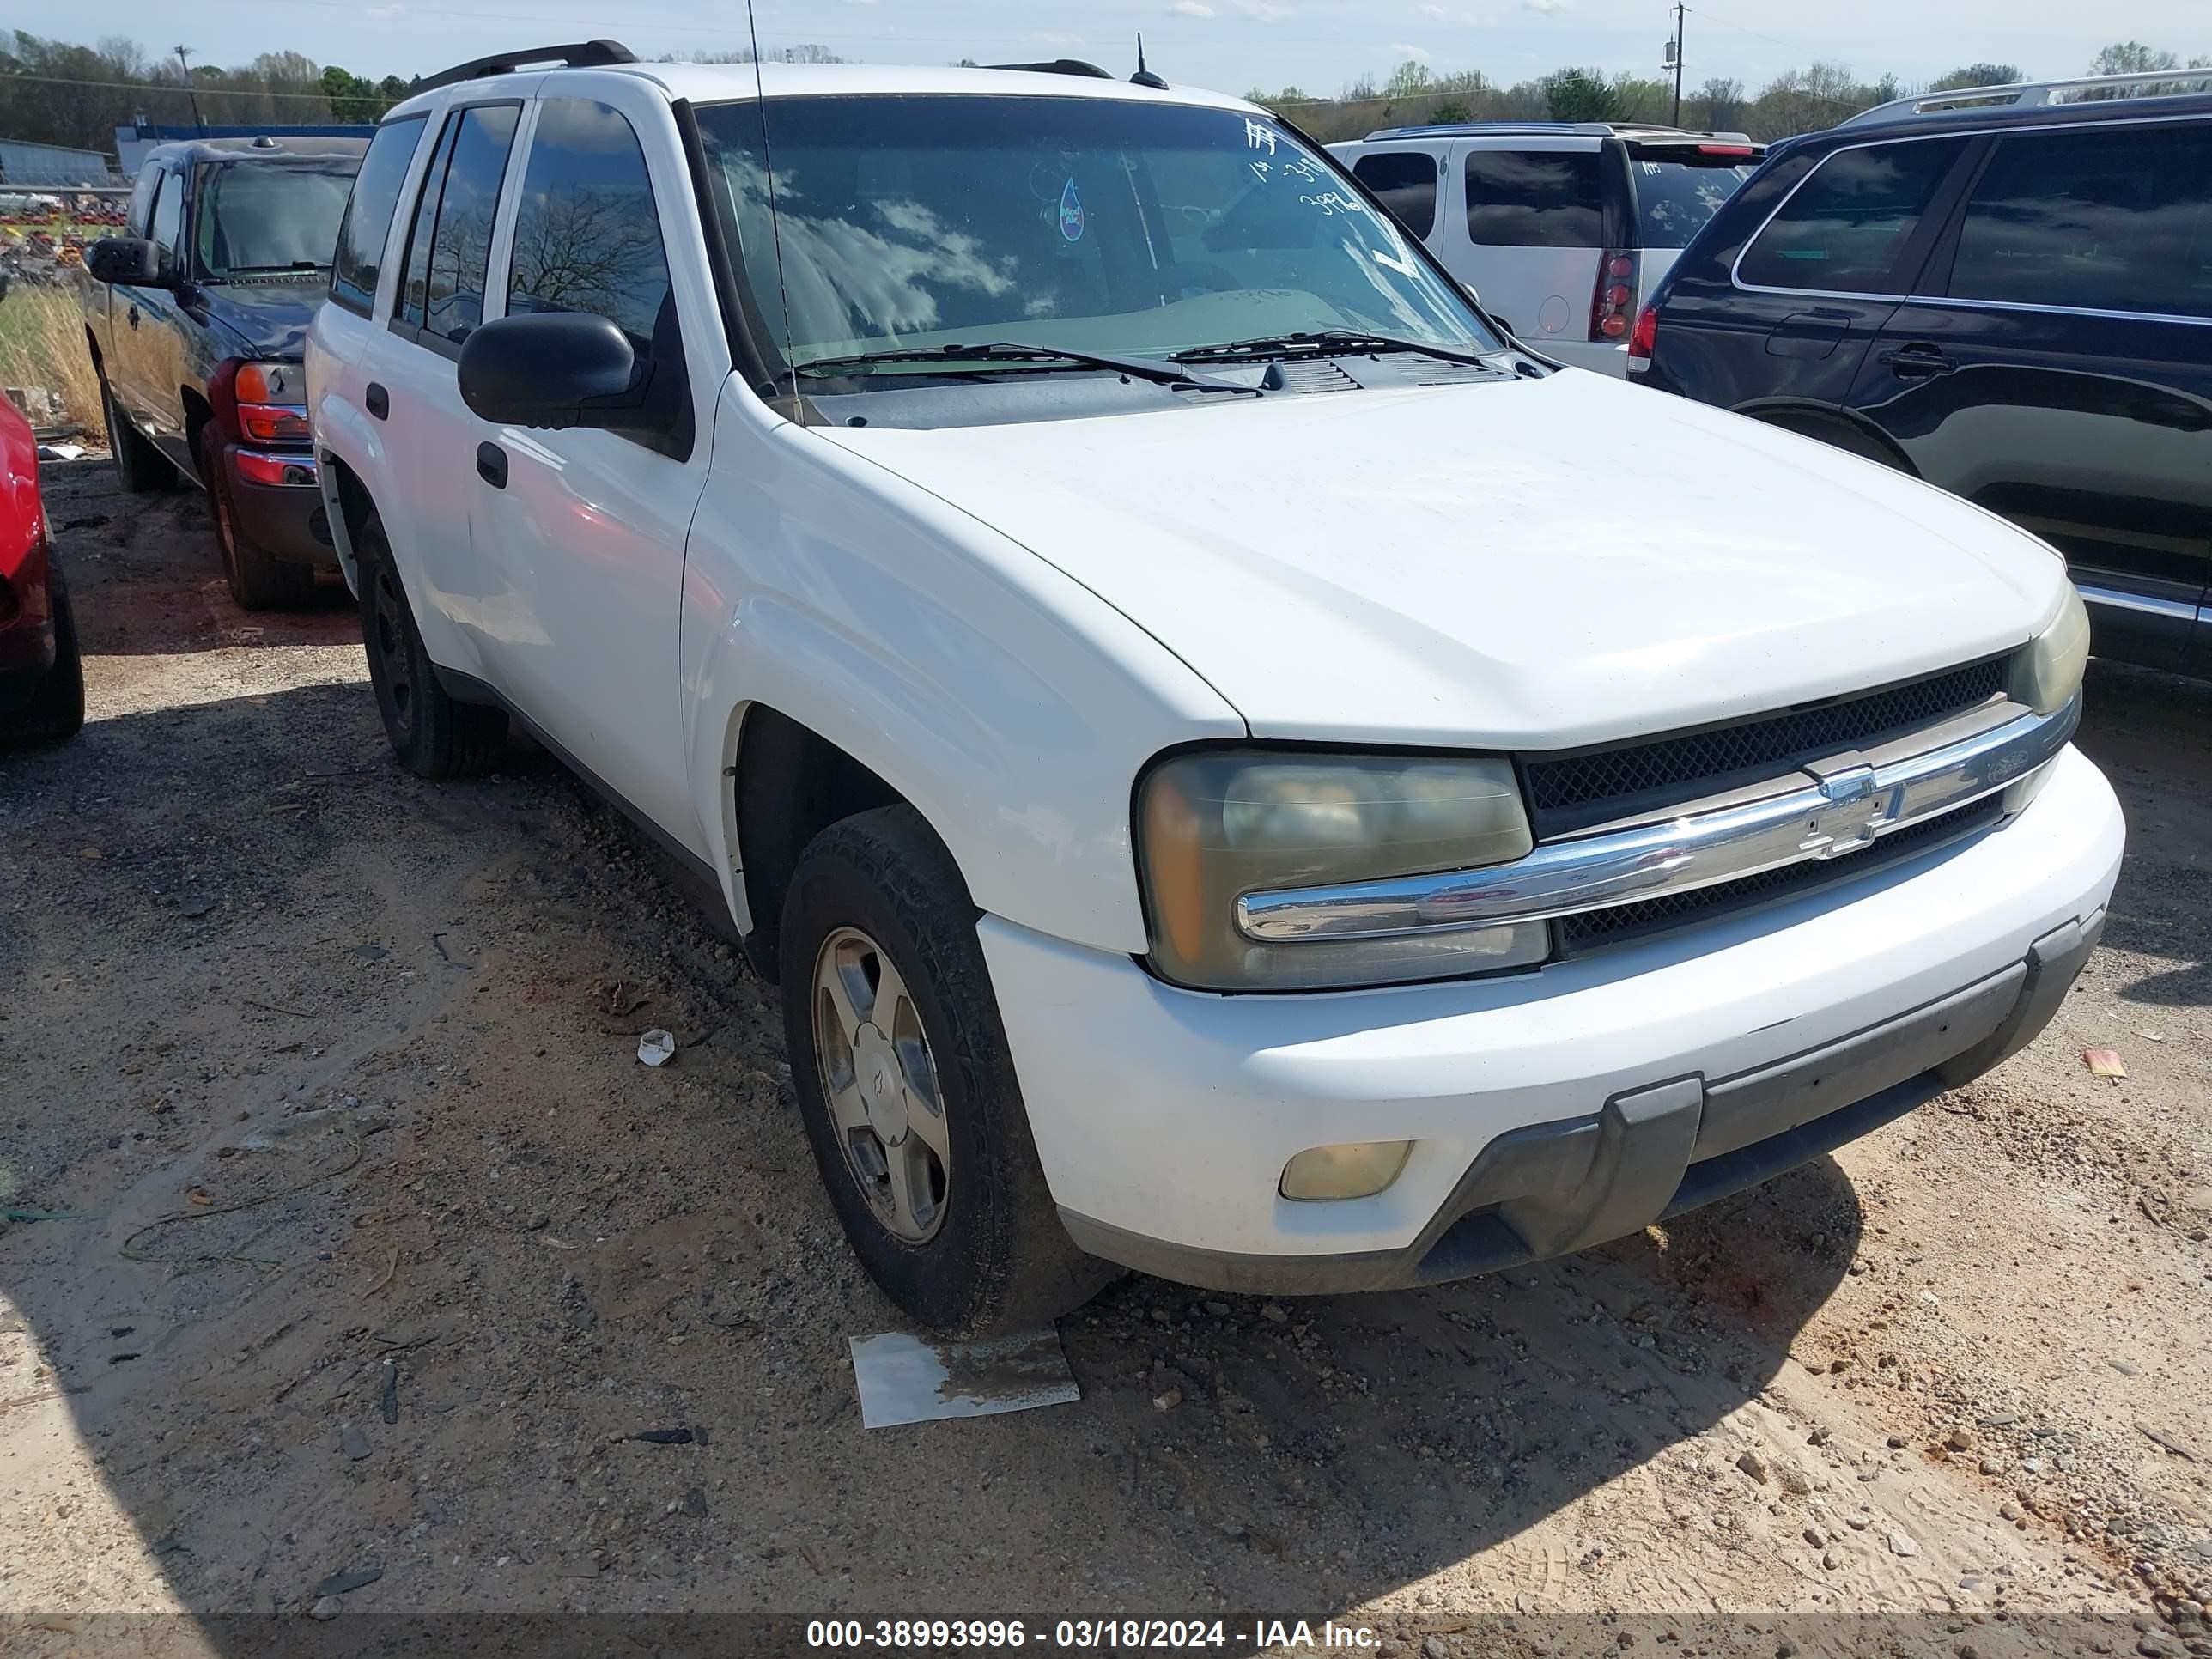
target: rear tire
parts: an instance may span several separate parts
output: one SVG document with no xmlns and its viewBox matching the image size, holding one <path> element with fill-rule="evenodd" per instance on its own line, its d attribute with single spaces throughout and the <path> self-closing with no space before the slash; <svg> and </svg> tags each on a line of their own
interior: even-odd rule
<svg viewBox="0 0 2212 1659">
<path fill-rule="evenodd" d="M 426 779 L 452 778 L 481 774 L 496 767 L 505 752 L 509 719 L 502 708 L 456 700 L 443 690 L 419 634 L 380 519 L 371 513 L 354 537 L 361 617 L 372 686 L 392 750 L 404 767 Z"/>
<path fill-rule="evenodd" d="M 780 972 L 789 1059 L 802 1118 L 832 1205 L 857 1256 L 884 1294 L 920 1323 L 950 1334 L 976 1335 L 1040 1327 L 1080 1306 L 1121 1270 L 1080 1252 L 1063 1229 L 1040 1166 L 976 929 L 977 914 L 952 857 L 912 807 L 899 803 L 848 817 L 820 833 L 799 857 L 780 924 Z"/>
<path fill-rule="evenodd" d="M 83 724 L 85 708 L 84 687 L 80 647 L 70 600 L 58 568 L 51 576 L 56 643 L 54 661 L 27 705 L 0 736 L 10 746 L 40 746 L 61 743 L 76 735 Z"/>
<path fill-rule="evenodd" d="M 125 492 L 136 494 L 154 493 L 171 489 L 176 482 L 176 471 L 151 441 L 140 434 L 117 404 L 104 374 L 100 378 L 101 401 L 107 439 L 118 480 Z"/>
<path fill-rule="evenodd" d="M 218 428 L 210 423 L 202 426 L 197 448 L 211 518 L 228 586 L 236 603 L 250 611 L 302 605 L 311 599 L 315 591 L 314 573 L 309 567 L 282 561 L 246 533 L 239 525 Z"/>
</svg>

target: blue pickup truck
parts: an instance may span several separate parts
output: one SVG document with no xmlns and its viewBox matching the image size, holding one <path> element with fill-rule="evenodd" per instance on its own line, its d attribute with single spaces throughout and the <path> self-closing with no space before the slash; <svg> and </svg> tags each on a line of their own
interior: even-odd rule
<svg viewBox="0 0 2212 1659">
<path fill-rule="evenodd" d="M 317 487 L 301 361 L 306 328 L 325 293 L 338 225 L 366 142 L 348 137 L 199 139 L 161 145 L 149 153 L 135 185 L 125 234 L 95 242 L 87 254 L 84 306 L 88 342 L 102 392 L 110 447 L 122 485 L 133 492 L 167 488 L 182 477 L 206 491 L 228 585 L 240 605 L 257 610 L 301 601 L 337 562 Z"/>
</svg>

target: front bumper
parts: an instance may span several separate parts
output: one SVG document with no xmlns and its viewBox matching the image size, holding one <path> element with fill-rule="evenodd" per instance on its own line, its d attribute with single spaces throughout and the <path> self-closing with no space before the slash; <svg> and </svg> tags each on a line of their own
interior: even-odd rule
<svg viewBox="0 0 2212 1659">
<path fill-rule="evenodd" d="M 979 927 L 1045 1174 L 1070 1235 L 1091 1252 L 1164 1277 L 1227 1290 L 1317 1293 L 1435 1282 L 1595 1244 L 1761 1180 L 1867 1132 L 2024 1046 L 2048 1020 L 2094 942 L 2118 870 L 2124 833 L 2117 801 L 2097 769 L 2069 748 L 2028 807 L 2005 826 L 1843 884 L 1671 938 L 1559 963 L 1528 976 L 1325 995 L 1224 997 L 1164 986 L 1129 960 L 1071 946 L 988 916 Z M 1398 1181 L 1372 1198 L 1316 1203 L 1284 1200 L 1276 1188 L 1288 1159 L 1313 1146 L 1383 1139 L 1415 1143 Z"/>
<path fill-rule="evenodd" d="M 240 532 L 281 561 L 335 570 L 338 562 L 319 483 L 317 461 L 313 454 L 259 451 L 233 444 L 223 451 L 233 509 Z M 241 471 L 240 455 L 281 462 L 287 471 L 298 475 L 298 483 L 273 485 L 253 481 Z"/>
</svg>

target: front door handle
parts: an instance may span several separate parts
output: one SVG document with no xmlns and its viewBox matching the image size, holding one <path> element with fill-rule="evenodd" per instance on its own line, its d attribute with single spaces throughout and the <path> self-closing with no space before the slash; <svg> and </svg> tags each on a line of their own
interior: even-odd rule
<svg viewBox="0 0 2212 1659">
<path fill-rule="evenodd" d="M 137 306 L 133 304 L 127 309 L 126 319 L 129 326 L 135 330 L 138 327 L 140 321 L 140 313 Z"/>
<path fill-rule="evenodd" d="M 1879 361 L 1889 368 L 1893 375 L 1903 380 L 1925 379 L 1954 372 L 1957 366 L 1936 347 L 1930 344 L 1914 343 L 1880 355 Z"/>
<path fill-rule="evenodd" d="M 366 387 L 365 402 L 368 411 L 373 417 L 381 420 L 388 418 L 389 410 L 388 394 L 386 386 L 371 381 Z"/>
<path fill-rule="evenodd" d="M 508 476 L 508 459 L 507 453 L 499 445 L 488 441 L 479 443 L 477 453 L 477 471 L 484 482 L 496 489 L 505 489 Z"/>
</svg>

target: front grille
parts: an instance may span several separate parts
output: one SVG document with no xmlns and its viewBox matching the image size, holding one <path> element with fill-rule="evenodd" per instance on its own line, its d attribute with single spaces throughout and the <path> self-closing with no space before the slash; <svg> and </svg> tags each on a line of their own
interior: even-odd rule
<svg viewBox="0 0 2212 1659">
<path fill-rule="evenodd" d="M 1877 871 L 1992 824 L 2003 816 L 2002 793 L 1894 831 L 1859 852 L 1829 860 L 1802 862 L 1712 886 L 1568 916 L 1555 921 L 1559 954 L 1565 957 L 1702 924 L 1725 915 L 1795 896 Z"/>
<path fill-rule="evenodd" d="M 1911 729 L 1933 725 L 1988 701 L 2004 689 L 2008 664 L 1994 659 L 1862 696 L 1808 706 L 1721 727 L 1553 757 L 1535 757 L 1523 761 L 1535 834 L 1540 841 L 1613 818 L 1686 802 L 1844 750 L 1868 747 Z"/>
</svg>

